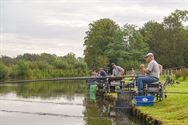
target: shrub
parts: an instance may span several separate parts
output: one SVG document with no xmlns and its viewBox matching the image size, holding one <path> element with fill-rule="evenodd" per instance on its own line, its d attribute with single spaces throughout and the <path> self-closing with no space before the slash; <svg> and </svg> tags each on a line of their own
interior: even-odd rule
<svg viewBox="0 0 188 125">
<path fill-rule="evenodd" d="M 188 69 L 183 69 L 176 71 L 175 76 L 177 78 L 178 78 L 182 77 L 184 80 L 188 78 Z"/>
<path fill-rule="evenodd" d="M 7 78 L 8 74 L 8 70 L 7 66 L 6 66 L 2 63 L 0 61 L 0 80 L 3 80 Z"/>
</svg>

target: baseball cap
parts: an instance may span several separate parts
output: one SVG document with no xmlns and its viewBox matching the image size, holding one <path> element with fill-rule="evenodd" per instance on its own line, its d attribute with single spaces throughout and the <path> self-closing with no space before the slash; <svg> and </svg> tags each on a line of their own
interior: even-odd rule
<svg viewBox="0 0 188 125">
<path fill-rule="evenodd" d="M 115 64 L 116 63 L 111 63 L 111 66 L 114 66 Z"/>
<path fill-rule="evenodd" d="M 153 56 L 154 57 L 153 53 L 149 53 L 144 57 Z"/>
</svg>

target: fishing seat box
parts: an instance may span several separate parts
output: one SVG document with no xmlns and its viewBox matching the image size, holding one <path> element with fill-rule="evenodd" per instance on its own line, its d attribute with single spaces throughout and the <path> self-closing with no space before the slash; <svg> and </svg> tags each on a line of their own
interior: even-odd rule
<svg viewBox="0 0 188 125">
<path fill-rule="evenodd" d="M 137 96 L 135 97 L 136 101 L 136 106 L 153 106 L 154 104 L 154 96 Z"/>
</svg>

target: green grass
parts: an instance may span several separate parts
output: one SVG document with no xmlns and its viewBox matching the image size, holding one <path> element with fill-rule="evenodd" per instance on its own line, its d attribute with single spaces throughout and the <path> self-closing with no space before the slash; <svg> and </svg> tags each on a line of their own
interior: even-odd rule
<svg viewBox="0 0 188 125">
<path fill-rule="evenodd" d="M 180 77 L 179 78 L 175 78 L 175 81 L 182 82 L 187 82 L 188 84 L 188 78 Z"/>
<path fill-rule="evenodd" d="M 168 95 L 167 93 L 167 98 L 164 100 L 160 102 L 155 102 L 155 105 L 150 107 L 139 107 L 139 109 L 147 114 L 151 115 L 151 116 L 160 120 L 165 124 L 163 125 L 188 125 L 188 94 L 175 94 L 169 93 Z M 188 92 L 188 84 L 175 84 L 174 86 L 170 86 L 166 87 L 166 91 L 169 92 Z"/>
</svg>

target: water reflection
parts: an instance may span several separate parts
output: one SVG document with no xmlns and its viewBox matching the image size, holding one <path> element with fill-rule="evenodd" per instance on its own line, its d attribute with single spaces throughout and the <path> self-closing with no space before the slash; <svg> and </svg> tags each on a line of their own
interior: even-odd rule
<svg viewBox="0 0 188 125">
<path fill-rule="evenodd" d="M 97 85 L 93 84 L 92 83 L 89 87 L 89 96 L 90 100 L 94 101 L 95 103 L 96 101 L 96 97 Z"/>
<path fill-rule="evenodd" d="M 3 93 L 5 94 L 11 92 L 16 93 L 18 97 L 19 96 L 26 98 L 35 97 L 48 98 L 52 97 L 65 96 L 69 99 L 74 98 L 74 95 L 77 94 L 84 94 L 86 90 L 86 84 L 82 81 L 78 82 L 72 82 L 69 81 L 65 82 L 51 82 L 37 83 L 19 84 L 12 84 L 12 87 L 9 83 L 9 85 L 4 84 L 0 84 L 0 93 L 3 94 Z"/>
<path fill-rule="evenodd" d="M 54 82 L 52 83 L 36 83 L 22 84 L 4 85 L 0 85 L 0 124 L 7 125 L 29 125 L 38 124 L 43 125 L 41 124 L 48 125 L 68 125 L 70 124 L 83 125 L 85 121 L 83 119 L 84 116 L 83 113 L 85 110 L 85 106 L 83 105 L 84 97 L 86 91 L 86 87 L 85 83 L 81 82 L 74 83 L 68 82 L 65 83 L 61 82 Z"/>
<path fill-rule="evenodd" d="M 130 114 L 130 109 L 125 107 L 126 108 L 120 108 L 118 104 L 117 106 L 117 101 L 112 102 L 107 101 L 100 97 L 97 97 L 97 100 L 95 104 L 93 101 L 87 101 L 89 100 L 84 101 L 87 102 L 86 107 L 86 111 L 85 113 L 87 117 L 86 122 L 89 125 L 98 125 L 102 123 L 106 125 L 136 125 L 138 124 L 132 121 Z M 93 119 L 94 118 L 96 119 Z"/>
<path fill-rule="evenodd" d="M 38 124 L 43 125 L 41 124 L 50 125 L 68 125 L 72 124 L 77 125 L 120 125 L 125 124 L 129 125 L 133 125 L 132 121 L 127 116 L 124 112 L 118 110 L 114 107 L 115 103 L 112 102 L 110 103 L 102 99 L 100 95 L 96 97 L 96 91 L 91 91 L 95 93 L 87 93 L 87 85 L 82 81 L 80 82 L 58 82 L 40 83 L 18 84 L 0 85 L 0 124 L 7 125 L 29 125 Z"/>
</svg>

